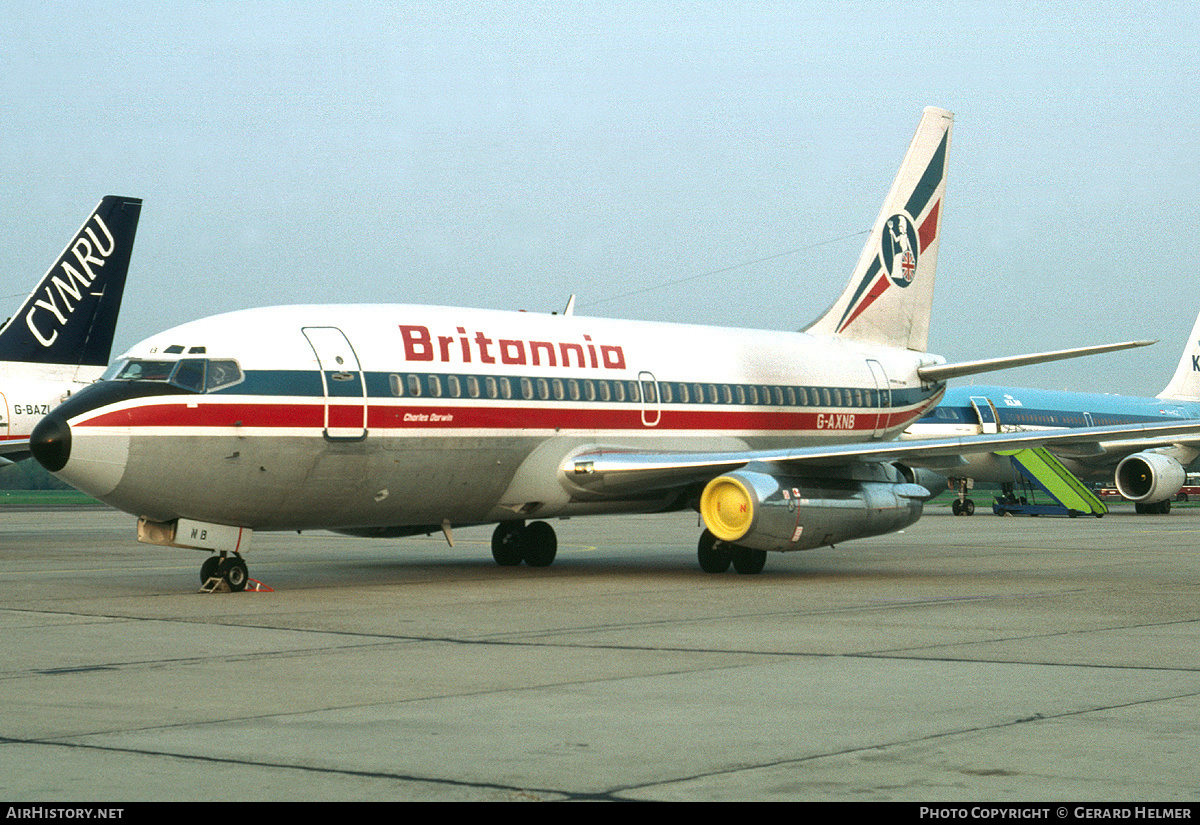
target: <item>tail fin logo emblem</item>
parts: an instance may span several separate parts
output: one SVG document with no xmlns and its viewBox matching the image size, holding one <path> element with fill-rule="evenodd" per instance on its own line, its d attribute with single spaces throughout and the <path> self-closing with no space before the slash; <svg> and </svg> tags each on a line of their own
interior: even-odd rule
<svg viewBox="0 0 1200 825">
<path fill-rule="evenodd" d="M 897 214 L 888 219 L 881 243 L 881 256 L 883 268 L 896 286 L 905 287 L 912 283 L 917 266 L 918 254 L 918 241 L 917 232 L 912 220 L 902 214 Z"/>
</svg>

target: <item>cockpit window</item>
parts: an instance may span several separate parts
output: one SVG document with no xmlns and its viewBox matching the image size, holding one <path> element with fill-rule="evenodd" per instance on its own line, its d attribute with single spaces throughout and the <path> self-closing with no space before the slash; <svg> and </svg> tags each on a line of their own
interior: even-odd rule
<svg viewBox="0 0 1200 825">
<path fill-rule="evenodd" d="M 212 359 L 207 361 L 207 375 L 205 385 L 205 390 L 211 392 L 240 382 L 244 376 L 237 362 L 233 360 L 220 360 Z"/>
<path fill-rule="evenodd" d="M 236 361 L 229 359 L 186 358 L 175 361 L 163 361 L 143 359 L 126 359 L 115 363 L 106 370 L 101 380 L 155 381 L 166 382 L 195 393 L 212 392 L 243 381 L 244 375 Z"/>
<path fill-rule="evenodd" d="M 169 383 L 194 392 L 203 392 L 205 385 L 205 359 L 181 359 L 177 364 L 169 379 Z"/>
<path fill-rule="evenodd" d="M 155 361 L 139 359 L 129 359 L 113 365 L 103 377 L 107 379 L 118 380 L 133 380 L 166 381 L 175 365 L 175 361 Z"/>
</svg>

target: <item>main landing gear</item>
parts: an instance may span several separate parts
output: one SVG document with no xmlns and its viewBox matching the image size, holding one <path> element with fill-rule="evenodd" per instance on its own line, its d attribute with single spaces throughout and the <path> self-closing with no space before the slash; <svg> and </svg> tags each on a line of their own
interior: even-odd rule
<svg viewBox="0 0 1200 825">
<path fill-rule="evenodd" d="M 519 566 L 522 562 L 533 567 L 547 567 L 554 561 L 557 550 L 557 539 L 553 526 L 541 521 L 528 523 L 516 521 L 498 523 L 493 533 L 491 544 L 493 557 L 499 566 Z M 731 566 L 740 574 L 758 574 L 764 569 L 768 551 L 749 548 L 719 540 L 706 529 L 700 537 L 697 550 L 700 567 L 707 573 L 724 573 Z"/>
<path fill-rule="evenodd" d="M 1150 503 L 1135 503 L 1135 512 L 1139 514 L 1169 514 L 1171 505 L 1170 499 L 1166 499 L 1160 502 Z"/>
<path fill-rule="evenodd" d="M 957 487 L 957 496 L 952 503 L 951 507 L 953 515 L 957 516 L 961 515 L 970 516 L 974 514 L 975 510 L 975 504 L 973 500 L 968 497 L 968 491 L 971 486 L 971 480 L 966 478 L 951 478 L 949 481 L 951 488 Z"/>
<path fill-rule="evenodd" d="M 493 557 L 499 566 L 517 566 L 523 561 L 528 565 L 534 567 L 547 567 L 555 560 L 557 549 L 557 538 L 553 528 L 549 523 L 538 521 L 526 525 L 523 521 L 499 523 L 493 534 L 491 544 Z"/>
<path fill-rule="evenodd" d="M 710 573 L 722 573 L 727 571 L 731 564 L 739 574 L 756 574 L 761 572 L 765 565 L 767 551 L 743 547 L 717 539 L 707 528 L 699 539 L 697 550 L 698 560 L 702 571 Z"/>
<path fill-rule="evenodd" d="M 249 580 L 247 564 L 240 554 L 235 553 L 231 556 L 223 554 L 211 556 L 205 560 L 201 567 L 200 578 L 202 589 L 215 589 L 221 581 L 227 586 L 231 592 L 240 592 L 245 590 Z"/>
</svg>

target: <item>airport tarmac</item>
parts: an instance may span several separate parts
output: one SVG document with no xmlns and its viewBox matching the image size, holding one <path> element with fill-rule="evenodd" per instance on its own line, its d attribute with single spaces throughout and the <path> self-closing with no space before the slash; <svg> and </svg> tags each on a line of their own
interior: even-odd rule
<svg viewBox="0 0 1200 825">
<path fill-rule="evenodd" d="M 694 513 L 559 521 L 560 557 L 550 569 L 499 568 L 489 558 L 490 527 L 456 530 L 454 549 L 439 536 L 372 541 L 325 534 L 255 534 L 248 558 L 251 574 L 274 592 L 198 594 L 200 552 L 138 545 L 133 518 L 106 509 L 0 510 L 0 704 L 0 798 L 8 801 L 267 800 L 554 800 L 1125 801 L 1196 802 L 1200 797 L 1200 508 L 1147 518 L 1120 504 L 1104 519 L 953 517 L 941 507 L 902 533 L 769 559 L 761 576 L 703 574 L 696 566 Z"/>
</svg>

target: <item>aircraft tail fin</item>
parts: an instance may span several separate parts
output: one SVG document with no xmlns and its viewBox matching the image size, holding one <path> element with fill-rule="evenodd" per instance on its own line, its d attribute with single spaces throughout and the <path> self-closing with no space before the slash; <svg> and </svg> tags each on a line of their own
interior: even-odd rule
<svg viewBox="0 0 1200 825">
<path fill-rule="evenodd" d="M 827 312 L 807 327 L 806 332 L 832 335 L 924 352 L 927 346 L 946 174 L 946 159 L 953 118 L 951 112 L 928 106 L 845 291 Z"/>
<path fill-rule="evenodd" d="M 1157 397 L 1163 399 L 1171 399 L 1200 401 L 1200 317 L 1198 317 L 1186 344 L 1174 375 L 1169 383 Z"/>
<path fill-rule="evenodd" d="M 105 196 L 15 314 L 0 330 L 0 361 L 99 366 L 106 365 L 109 360 L 142 202 L 138 199 L 118 196 Z"/>
</svg>

